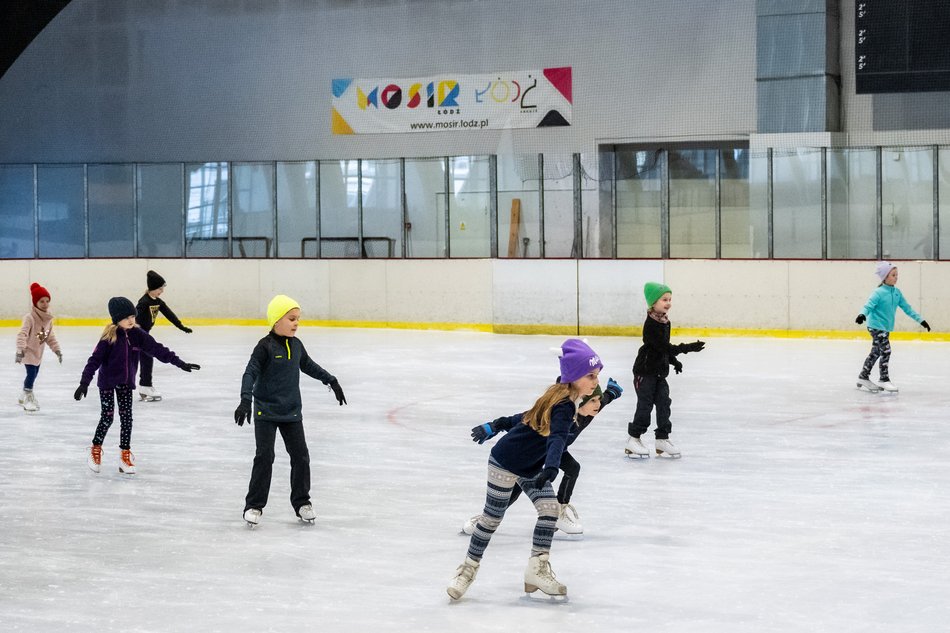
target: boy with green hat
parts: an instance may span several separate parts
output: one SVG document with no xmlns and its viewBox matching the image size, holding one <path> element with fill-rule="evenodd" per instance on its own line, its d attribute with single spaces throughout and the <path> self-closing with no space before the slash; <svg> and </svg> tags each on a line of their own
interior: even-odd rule
<svg viewBox="0 0 950 633">
<path fill-rule="evenodd" d="M 655 450 L 657 455 L 678 458 L 682 455 L 669 439 L 671 404 L 667 379 L 670 364 L 678 374 L 682 371 L 682 365 L 676 358 L 677 354 L 701 351 L 704 347 L 704 341 L 672 345 L 670 341 L 671 327 L 668 315 L 671 305 L 671 288 L 661 283 L 649 282 L 643 287 L 648 310 L 643 329 L 643 341 L 633 367 L 634 387 L 637 397 L 637 406 L 633 421 L 628 424 L 628 440 L 625 447 L 625 454 L 631 459 L 647 459 L 650 453 L 640 439 L 650 426 L 652 409 L 656 408 L 657 427 L 655 433 Z"/>
</svg>

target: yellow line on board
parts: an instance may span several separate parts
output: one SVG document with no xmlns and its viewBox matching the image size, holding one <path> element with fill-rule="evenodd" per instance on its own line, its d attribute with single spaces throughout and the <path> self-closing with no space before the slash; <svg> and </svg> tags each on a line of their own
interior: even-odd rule
<svg viewBox="0 0 950 633">
<path fill-rule="evenodd" d="M 394 322 L 382 321 L 314 320 L 302 319 L 302 326 L 371 329 L 399 329 L 457 331 L 472 331 L 501 334 L 640 337 L 643 329 L 638 326 L 605 326 L 589 325 L 583 326 L 544 324 L 492 324 L 436 322 Z M 773 338 L 820 339 L 868 339 L 866 330 L 795 330 L 740 328 L 673 328 L 672 336 L 679 338 L 726 337 L 747 338 L 752 337 Z M 266 328 L 266 321 L 262 319 L 186 319 L 182 322 L 196 326 L 248 326 Z M 891 332 L 891 339 L 898 340 L 950 341 L 950 332 Z M 55 323 L 59 327 L 88 326 L 104 327 L 109 319 L 97 318 L 56 318 Z M 0 319 L 0 327 L 20 327 L 22 322 L 16 319 Z M 168 323 L 162 322 L 156 327 L 172 327 Z"/>
</svg>

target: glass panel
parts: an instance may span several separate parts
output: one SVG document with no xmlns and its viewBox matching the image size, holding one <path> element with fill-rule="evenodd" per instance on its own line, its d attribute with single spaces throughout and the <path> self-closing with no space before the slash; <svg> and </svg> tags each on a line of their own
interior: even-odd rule
<svg viewBox="0 0 950 633">
<path fill-rule="evenodd" d="M 513 257 L 522 258 L 535 258 L 540 256 L 540 220 L 539 167 L 537 154 L 526 154 L 518 155 L 506 154 L 497 156 L 498 208 L 498 257 L 503 258 Z M 519 219 L 516 232 L 512 233 L 513 201 L 518 199 L 520 208 Z"/>
<path fill-rule="evenodd" d="M 187 164 L 185 168 L 188 179 L 188 196 L 185 231 L 186 245 L 186 257 L 228 257 L 228 181 L 229 175 L 227 162 L 213 162 L 197 164 Z"/>
<path fill-rule="evenodd" d="M 405 192 L 407 204 L 406 249 L 407 257 L 446 257 L 444 215 L 446 195 L 445 186 L 445 159 L 405 159 Z"/>
<path fill-rule="evenodd" d="M 616 152 L 617 257 L 661 258 L 661 234 L 662 154 L 660 150 L 645 151 L 620 151 Z"/>
<path fill-rule="evenodd" d="M 779 258 L 821 258 L 821 153 L 819 149 L 799 148 L 773 151 L 773 189 L 774 257 Z"/>
<path fill-rule="evenodd" d="M 933 259 L 933 151 L 928 148 L 882 148 L 882 195 L 883 259 Z"/>
<path fill-rule="evenodd" d="M 233 189 L 232 214 L 232 257 L 268 258 L 273 255 L 275 203 L 274 163 L 236 163 L 231 165 Z"/>
<path fill-rule="evenodd" d="M 183 200 L 182 166 L 178 164 L 137 165 L 138 247 L 138 257 L 182 257 Z"/>
<path fill-rule="evenodd" d="M 39 166 L 37 170 L 37 178 L 39 257 L 44 258 L 85 257 L 85 242 L 84 175 L 82 166 L 60 166 Z"/>
<path fill-rule="evenodd" d="M 876 257 L 877 248 L 876 177 L 876 151 L 872 149 L 828 149 L 827 154 L 827 164 L 828 244 L 827 255 L 829 259 L 872 259 Z"/>
<path fill-rule="evenodd" d="M 358 237 L 358 161 L 354 160 L 320 161 L 320 216 L 321 238 L 321 257 L 330 258 L 357 258 L 361 256 Z"/>
<path fill-rule="evenodd" d="M 716 164 L 719 152 L 714 149 L 680 150 L 668 151 L 670 182 L 670 257 L 714 258 L 716 254 L 715 216 L 716 208 Z"/>
<path fill-rule="evenodd" d="M 0 165 L 0 258 L 31 258 L 35 257 L 34 244 L 34 208 L 33 167 L 26 165 Z"/>
<path fill-rule="evenodd" d="M 573 184 L 574 178 L 573 155 L 569 154 L 562 155 L 544 154 L 544 211 L 545 257 L 574 257 L 576 253 L 574 241 L 574 199 Z"/>
<path fill-rule="evenodd" d="M 613 152 L 605 152 L 599 153 L 581 154 L 581 167 L 582 171 L 581 186 L 582 228 L 583 247 L 580 256 L 587 258 L 608 258 L 612 256 L 612 220 Z"/>
<path fill-rule="evenodd" d="M 363 214 L 363 249 L 367 257 L 402 257 L 402 243 L 401 239 L 403 223 L 401 204 L 400 160 L 363 160 L 362 166 Z"/>
<path fill-rule="evenodd" d="M 950 148 L 939 148 L 939 184 L 939 257 L 943 260 L 950 259 Z M 0 186 L 0 206 L 2 203 L 2 186 Z"/>
<path fill-rule="evenodd" d="M 767 172 L 767 155 L 763 153 L 759 154 L 759 158 L 753 158 L 749 150 L 742 148 L 720 150 L 721 241 L 721 257 L 726 258 L 756 258 L 767 257 L 767 207 L 764 176 Z M 759 166 L 763 180 L 756 185 L 762 190 L 762 196 L 757 198 L 754 205 L 751 200 L 750 174 L 755 173 L 750 168 L 750 159 Z"/>
<path fill-rule="evenodd" d="M 449 159 L 452 196 L 449 209 L 450 217 L 450 256 L 455 257 L 490 257 L 490 183 L 489 178 L 490 162 L 488 156 L 457 156 Z"/>
<path fill-rule="evenodd" d="M 278 257 L 316 257 L 318 250 L 317 245 L 316 164 L 313 160 L 306 162 L 277 162 L 277 185 L 278 249 Z"/>
<path fill-rule="evenodd" d="M 135 200 L 134 195 L 134 167 L 130 165 L 88 165 L 87 170 L 88 186 L 89 240 L 89 257 L 134 257 Z"/>
</svg>

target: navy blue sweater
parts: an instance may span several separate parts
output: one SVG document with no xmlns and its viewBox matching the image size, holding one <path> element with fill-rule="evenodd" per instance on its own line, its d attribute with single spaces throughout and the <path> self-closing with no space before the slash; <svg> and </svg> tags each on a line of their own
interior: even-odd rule
<svg viewBox="0 0 950 633">
<path fill-rule="evenodd" d="M 545 466 L 559 467 L 562 454 L 575 439 L 582 429 L 575 422 L 576 405 L 569 399 L 564 399 L 554 406 L 551 413 L 550 433 L 547 437 L 543 436 L 522 421 L 523 413 L 510 417 L 511 430 L 492 447 L 491 455 L 505 469 L 522 477 L 533 477 Z"/>
</svg>

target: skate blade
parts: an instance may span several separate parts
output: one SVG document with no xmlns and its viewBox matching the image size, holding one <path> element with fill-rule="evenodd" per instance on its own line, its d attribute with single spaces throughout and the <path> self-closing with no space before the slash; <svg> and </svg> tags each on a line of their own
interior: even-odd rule
<svg viewBox="0 0 950 633">
<path fill-rule="evenodd" d="M 247 521 L 245 521 L 246 527 L 248 530 L 252 530 L 256 528 L 258 524 Z"/>
<path fill-rule="evenodd" d="M 635 460 L 640 459 L 648 459 L 650 454 L 642 454 L 634 453 L 630 451 L 625 449 L 625 454 L 626 458 Z"/>
<path fill-rule="evenodd" d="M 161 396 L 156 397 L 150 396 L 145 396 L 140 394 L 140 397 L 141 401 L 148 402 L 157 402 L 162 400 Z"/>
<path fill-rule="evenodd" d="M 560 595 L 551 595 L 544 592 L 539 588 L 529 585 L 525 585 L 525 593 L 522 598 L 525 602 L 536 604 L 566 604 L 568 601 L 568 597 L 566 594 Z"/>
<path fill-rule="evenodd" d="M 315 519 L 304 519 L 300 517 L 298 517 L 299 522 L 304 525 L 310 526 L 314 526 L 315 524 Z"/>
<path fill-rule="evenodd" d="M 860 391 L 864 391 L 870 393 L 879 393 L 885 390 L 881 388 L 870 388 L 862 384 L 858 383 L 857 382 L 856 387 Z"/>
<path fill-rule="evenodd" d="M 660 457 L 666 459 L 681 459 L 681 453 L 672 454 L 664 452 L 660 450 L 656 450 L 657 457 Z"/>
</svg>

